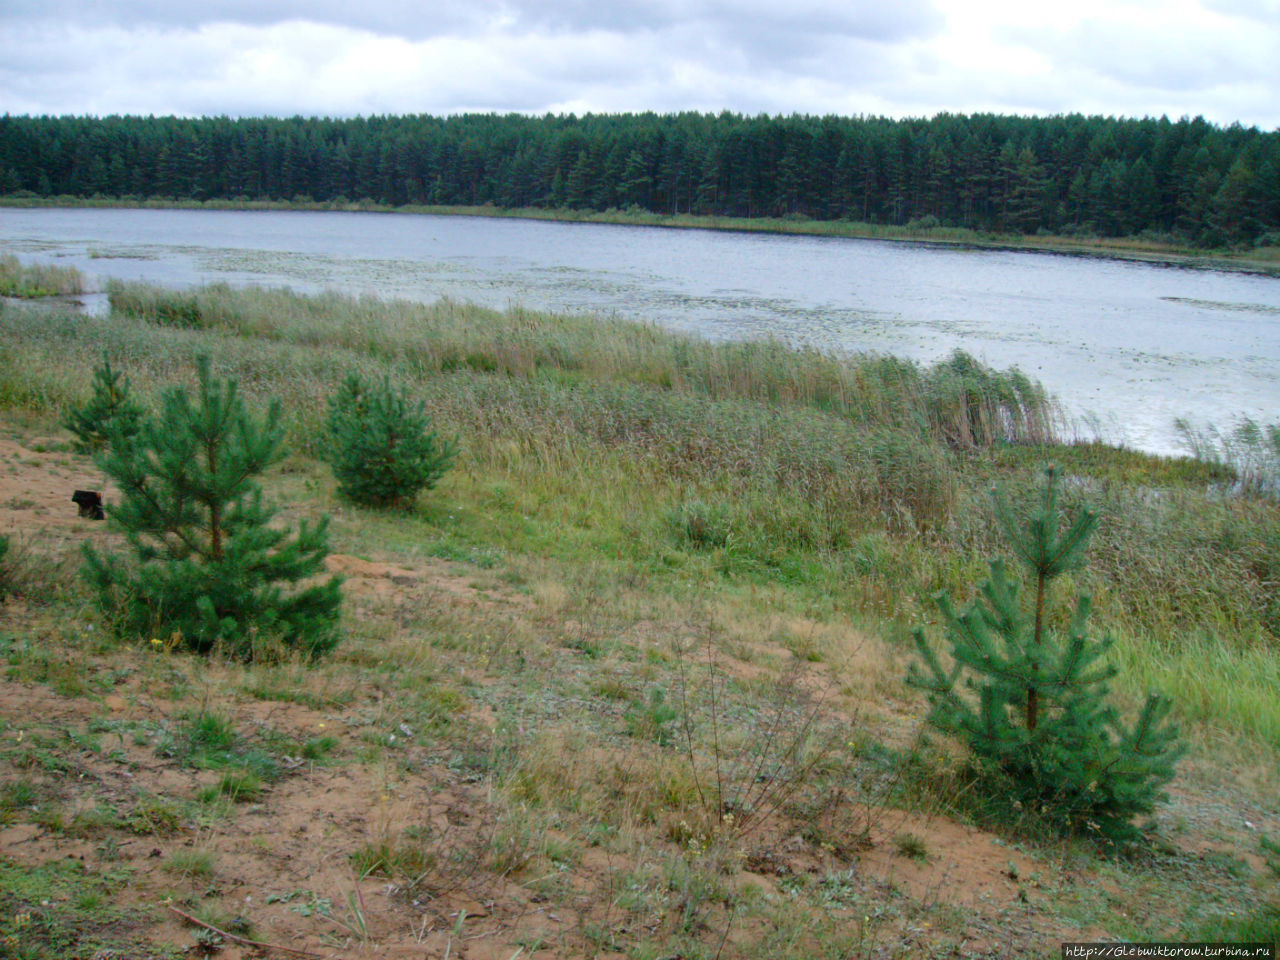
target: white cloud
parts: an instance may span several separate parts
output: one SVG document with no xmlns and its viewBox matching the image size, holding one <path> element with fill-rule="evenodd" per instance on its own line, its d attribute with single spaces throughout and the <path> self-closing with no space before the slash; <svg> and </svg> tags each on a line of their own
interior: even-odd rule
<svg viewBox="0 0 1280 960">
<path fill-rule="evenodd" d="M 948 22 L 942 34 L 919 47 L 931 51 L 933 68 L 926 77 L 913 76 L 894 90 L 899 99 L 955 111 L 945 98 L 946 91 L 961 91 L 965 109 L 1045 114 L 1073 112 L 1134 116 L 1202 114 L 1223 124 L 1237 120 L 1271 129 L 1280 124 L 1280 19 L 1264 20 L 1261 9 L 1276 0 L 1223 0 L 1217 4 L 1177 0 L 1159 3 L 1142 0 L 1079 0 L 1071 4 L 1032 4 L 1002 0 L 977 5 L 959 0 L 939 0 Z M 1260 22 L 1244 23 L 1238 18 L 1247 14 L 1259 17 Z"/>
<path fill-rule="evenodd" d="M 76 0 L 8 0 L 0 14 L 0 110 L 15 113 L 131 113 L 321 115 L 418 112 L 504 111 L 736 110 L 748 113 L 880 113 L 895 115 L 985 111 L 1195 115 L 1274 128 L 1280 124 L 1280 0 L 1079 0 L 1069 5 L 1030 4 L 1022 0 L 905 0 L 892 4 L 869 0 L 575 0 L 474 0 L 468 3 L 424 3 L 413 0 L 260 0 L 219 0 L 201 5 L 161 0 L 129 0 L 89 4 Z"/>
</svg>

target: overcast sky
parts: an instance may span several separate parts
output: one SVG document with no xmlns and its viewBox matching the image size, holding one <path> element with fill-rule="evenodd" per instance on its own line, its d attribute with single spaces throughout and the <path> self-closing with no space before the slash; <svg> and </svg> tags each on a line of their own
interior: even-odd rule
<svg viewBox="0 0 1280 960">
<path fill-rule="evenodd" d="M 638 0 L 38 0 L 0 0 L 0 114 L 372 115 L 376 113 L 702 111 L 929 116 L 939 112 L 1082 113 L 1127 116 L 1204 116 L 1213 121 L 1280 129 L 1280 0 Z"/>
</svg>

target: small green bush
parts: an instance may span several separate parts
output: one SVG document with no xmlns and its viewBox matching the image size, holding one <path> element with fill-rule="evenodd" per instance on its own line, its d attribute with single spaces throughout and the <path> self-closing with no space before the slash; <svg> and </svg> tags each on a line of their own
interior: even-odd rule
<svg viewBox="0 0 1280 960">
<path fill-rule="evenodd" d="M 666 703 L 665 692 L 659 687 L 655 686 L 650 690 L 647 702 L 634 702 L 624 714 L 624 721 L 629 735 L 635 738 L 652 740 L 660 746 L 668 746 L 673 740 L 675 732 L 672 726 L 679 717 L 678 711 Z"/>
<path fill-rule="evenodd" d="M 727 509 L 723 504 L 709 505 L 697 499 L 683 502 L 667 514 L 667 523 L 679 540 L 697 549 L 708 550 L 727 547 L 732 539 L 732 522 Z"/>
<path fill-rule="evenodd" d="M 996 497 L 996 518 L 1028 574 L 1035 598 L 1028 607 L 1021 602 L 1019 586 L 1000 560 L 990 562 L 990 578 L 980 586 L 979 596 L 967 609 L 956 611 L 945 593 L 937 599 L 951 647 L 951 664 L 944 666 L 920 630 L 915 635 L 921 662 L 911 665 L 907 683 L 927 692 L 931 707 L 927 722 L 964 742 L 973 756 L 977 782 L 994 806 L 1004 805 L 1012 819 L 1041 823 L 1056 832 L 1084 835 L 1113 842 L 1139 839 L 1142 835 L 1132 822 L 1137 815 L 1152 813 L 1181 753 L 1177 728 L 1168 722 L 1171 701 L 1152 692 L 1133 726 L 1125 725 L 1109 701 L 1109 682 L 1118 670 L 1105 662 L 1112 641 L 1088 636 L 1089 597 L 1080 597 L 1070 622 L 1056 631 L 1051 625 L 1049 587 L 1057 577 L 1085 566 L 1084 554 L 1098 522 L 1098 514 L 1086 509 L 1067 522 L 1059 511 L 1058 473 L 1049 468 L 1038 505 L 1027 515 L 1017 512 L 1001 497 Z"/>
<path fill-rule="evenodd" d="M 180 387 L 166 392 L 159 416 L 143 418 L 135 438 L 114 435 L 97 462 L 121 491 L 122 502 L 111 511 L 111 524 L 124 532 L 132 559 L 84 548 L 87 578 L 97 591 L 98 603 L 121 634 L 160 643 L 174 637 L 194 652 L 221 650 L 246 661 L 290 647 L 315 656 L 334 646 L 341 597 L 337 578 L 299 588 L 295 585 L 320 575 L 327 552 L 327 518 L 316 524 L 301 523 L 296 533 L 274 523 L 275 510 L 264 504 L 255 478 L 281 455 L 280 405 L 274 402 L 263 421 L 249 416 L 233 382 L 212 378 L 207 358 L 200 358 L 197 401 Z"/>
<path fill-rule="evenodd" d="M 342 495 L 353 502 L 374 507 L 405 506 L 424 489 L 432 489 L 454 461 L 457 451 L 457 441 L 440 440 L 421 402 L 413 403 L 402 390 L 393 389 L 388 378 L 380 387 L 371 387 L 355 374 L 349 375 L 330 404 L 328 426 L 332 441 L 330 460 Z"/>
<path fill-rule="evenodd" d="M 143 412 L 142 407 L 130 395 L 129 381 L 111 368 L 109 360 L 104 356 L 102 363 L 94 369 L 92 386 L 93 394 L 88 403 L 68 411 L 64 424 L 76 437 L 74 448 L 78 453 L 93 454 L 102 451 L 115 433 L 127 439 L 136 435 Z"/>
</svg>

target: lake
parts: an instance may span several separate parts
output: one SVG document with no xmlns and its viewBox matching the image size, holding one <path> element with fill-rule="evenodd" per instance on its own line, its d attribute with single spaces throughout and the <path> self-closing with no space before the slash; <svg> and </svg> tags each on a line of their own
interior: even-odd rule
<svg viewBox="0 0 1280 960">
<path fill-rule="evenodd" d="M 470 217 L 324 212 L 0 208 L 0 252 L 79 267 L 92 277 L 145 280 L 174 287 L 217 281 L 432 300 L 445 296 L 489 305 L 621 315 L 716 339 L 768 337 L 834 351 L 878 351 L 930 362 L 961 348 L 996 367 L 1015 365 L 1043 382 L 1076 421 L 1079 433 L 1159 453 L 1181 452 L 1175 418 L 1230 426 L 1242 415 L 1269 422 L 1280 420 L 1280 278 L 1039 253 L 975 250 L 889 242 Z"/>
</svg>

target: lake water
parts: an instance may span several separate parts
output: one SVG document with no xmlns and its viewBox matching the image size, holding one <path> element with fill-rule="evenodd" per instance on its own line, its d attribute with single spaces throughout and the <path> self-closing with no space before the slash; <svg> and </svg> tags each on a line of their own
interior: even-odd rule
<svg viewBox="0 0 1280 960">
<path fill-rule="evenodd" d="M 1164 454 L 1182 451 L 1173 423 L 1178 416 L 1228 427 L 1242 415 L 1269 422 L 1280 420 L 1280 278 L 1035 253 L 970 250 L 873 241 L 481 218 L 360 213 L 41 209 L 0 209 L 0 252 L 76 266 L 95 278 L 141 279 L 175 287 L 211 281 L 361 292 L 428 301 L 444 296 L 500 307 L 518 303 L 536 309 L 616 314 L 714 338 L 770 337 L 829 350 L 879 351 L 931 362 L 960 347 L 996 367 L 1015 365 L 1043 382 L 1077 421 L 1080 433 Z"/>
</svg>

